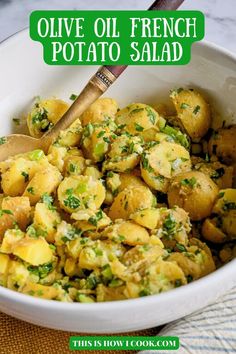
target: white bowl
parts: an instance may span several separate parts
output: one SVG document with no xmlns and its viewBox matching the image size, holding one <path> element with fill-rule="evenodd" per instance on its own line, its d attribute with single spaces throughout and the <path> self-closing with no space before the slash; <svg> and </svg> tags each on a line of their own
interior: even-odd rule
<svg viewBox="0 0 236 354">
<path fill-rule="evenodd" d="M 196 311 L 213 302 L 236 283 L 236 259 L 213 273 L 188 285 L 160 294 L 136 299 L 121 301 L 89 304 L 77 303 L 66 303 L 44 300 L 25 295 L 0 287 L 0 310 L 14 317 L 39 325 L 51 328 L 71 331 L 95 333 L 115 333 L 145 329 L 170 322 Z M 129 67 L 109 91 L 107 95 L 116 98 L 122 106 L 131 102 L 161 102 L 168 97 L 169 90 L 176 87 L 189 86 L 204 90 L 219 116 L 228 122 L 236 121 L 233 115 L 236 111 L 236 57 L 225 50 L 208 43 L 201 42 L 193 46 L 191 63 L 187 66 L 169 67 L 160 66 L 144 67 Z M 54 95 L 63 98 L 67 98 L 73 93 L 78 93 L 97 68 L 93 66 L 48 66 L 43 62 L 41 44 L 29 40 L 28 31 L 26 30 L 12 37 L 0 45 L 0 110 L 1 124 L 0 135 L 6 135 L 12 131 L 12 119 L 28 109 L 33 97 L 39 95 L 45 97 Z"/>
</svg>

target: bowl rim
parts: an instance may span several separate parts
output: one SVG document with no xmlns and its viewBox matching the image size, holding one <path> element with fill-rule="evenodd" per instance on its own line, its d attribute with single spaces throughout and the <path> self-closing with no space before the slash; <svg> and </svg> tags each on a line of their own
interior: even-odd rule
<svg viewBox="0 0 236 354">
<path fill-rule="evenodd" d="M 138 298 L 112 301 L 90 303 L 68 302 L 63 302 L 55 300 L 51 300 L 43 299 L 25 294 L 0 286 L 0 298 L 5 299 L 9 302 L 13 301 L 24 306 L 25 305 L 33 307 L 42 307 L 49 310 L 66 311 L 72 312 L 76 310 L 84 312 L 91 310 L 95 310 L 103 312 L 105 310 L 110 310 L 115 307 L 119 308 L 119 310 L 136 309 L 140 306 L 151 305 L 161 305 L 168 301 L 182 299 L 185 297 L 187 298 L 191 295 L 197 294 L 198 291 L 202 291 L 210 286 L 209 281 L 211 284 L 221 282 L 224 278 L 226 274 L 231 275 L 236 285 L 236 273 L 235 275 L 236 258 L 213 272 L 205 276 L 186 285 L 161 293 Z M 217 53 L 222 55 L 231 60 L 236 64 L 236 54 L 218 45 L 208 41 L 204 40 L 194 43 L 194 46 L 210 49 Z M 27 27 L 22 30 L 20 30 L 0 42 L 0 50 L 12 42 L 27 34 L 30 29 Z"/>
</svg>

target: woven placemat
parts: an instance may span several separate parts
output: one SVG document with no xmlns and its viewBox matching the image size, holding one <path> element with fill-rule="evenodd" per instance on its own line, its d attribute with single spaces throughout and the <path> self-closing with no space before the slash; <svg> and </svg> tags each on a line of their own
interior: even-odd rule
<svg viewBox="0 0 236 354">
<path fill-rule="evenodd" d="M 73 335 L 80 335 L 79 333 L 67 332 L 57 330 L 53 330 L 30 324 L 1 313 L 0 314 L 0 354 L 62 354 L 73 353 L 69 349 L 69 337 Z M 152 336 L 157 334 L 160 328 L 153 328 L 145 330 L 119 334 L 120 335 L 133 335 Z M 90 351 L 84 350 L 77 353 L 96 353 L 101 354 L 101 351 Z M 118 354 L 118 351 L 114 351 L 106 351 L 107 354 Z M 122 354 L 129 353 L 134 353 L 137 351 L 122 351 Z"/>
</svg>

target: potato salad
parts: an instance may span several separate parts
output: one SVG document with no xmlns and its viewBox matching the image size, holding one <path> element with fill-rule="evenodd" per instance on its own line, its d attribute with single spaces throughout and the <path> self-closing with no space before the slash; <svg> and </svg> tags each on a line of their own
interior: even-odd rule
<svg viewBox="0 0 236 354">
<path fill-rule="evenodd" d="M 236 256 L 236 191 L 233 187 L 234 171 L 236 160 L 236 126 L 222 127 L 217 130 L 212 129 L 212 114 L 209 104 L 197 90 L 180 88 L 171 91 L 169 105 L 157 104 L 132 103 L 120 109 L 115 99 L 101 98 L 94 103 L 66 130 L 61 132 L 46 154 L 40 149 L 12 157 L 0 163 L 1 184 L 0 205 L 0 285 L 24 294 L 58 301 L 87 303 L 131 299 L 156 294 L 185 285 L 210 273 Z M 27 116 L 28 131 L 31 136 L 39 138 L 55 124 L 69 108 L 69 104 L 59 99 L 42 99 L 38 98 Z M 16 124 L 21 124 L 20 120 L 15 119 Z M 4 138 L 0 138 L 0 143 L 4 143 Z"/>
</svg>

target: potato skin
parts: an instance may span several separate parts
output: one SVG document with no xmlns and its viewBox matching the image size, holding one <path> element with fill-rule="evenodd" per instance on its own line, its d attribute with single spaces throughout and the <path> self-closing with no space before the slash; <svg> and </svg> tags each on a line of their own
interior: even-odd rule
<svg viewBox="0 0 236 354">
<path fill-rule="evenodd" d="M 226 163 L 228 164 L 235 163 L 236 161 L 236 138 L 235 140 L 236 132 L 236 125 L 232 125 L 231 127 L 219 129 L 219 130 L 213 133 L 209 141 L 208 146 L 209 154 L 211 155 L 215 155 L 220 158 Z"/>
<path fill-rule="evenodd" d="M 116 112 L 117 112 L 118 108 L 118 104 L 116 100 L 109 98 L 101 98 L 96 101 L 84 112 L 80 118 L 82 125 L 84 126 L 90 123 L 100 123 L 104 122 L 108 118 L 114 120 Z"/>
<path fill-rule="evenodd" d="M 211 115 L 210 108 L 208 104 L 205 100 L 200 93 L 194 90 L 179 90 L 172 92 L 171 97 L 177 112 L 178 117 L 184 127 L 186 131 L 193 141 L 197 141 L 205 135 L 210 127 L 211 121 Z"/>
<path fill-rule="evenodd" d="M 210 215 L 215 201 L 219 192 L 218 188 L 214 182 L 206 175 L 200 172 L 196 171 L 191 171 L 181 174 L 180 174 L 173 178 L 170 187 L 168 191 L 168 202 L 170 207 L 177 205 L 182 208 L 189 213 L 190 219 L 196 221 L 203 219 Z"/>
</svg>

